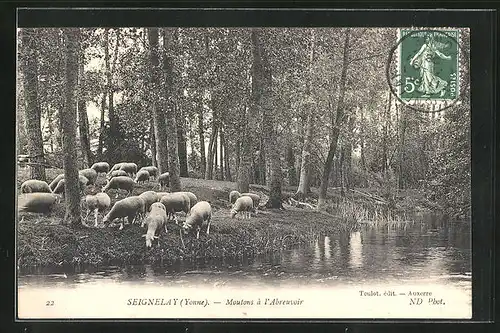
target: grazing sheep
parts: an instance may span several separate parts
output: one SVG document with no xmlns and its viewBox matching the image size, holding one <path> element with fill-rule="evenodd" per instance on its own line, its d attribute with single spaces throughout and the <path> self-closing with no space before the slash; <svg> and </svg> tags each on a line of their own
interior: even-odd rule
<svg viewBox="0 0 500 333">
<path fill-rule="evenodd" d="M 138 196 L 133 196 L 122 199 L 116 202 L 106 216 L 104 217 L 103 222 L 105 224 L 109 223 L 118 218 L 122 218 L 119 230 L 123 230 L 123 219 L 127 216 L 129 224 L 132 224 L 137 215 L 145 213 L 145 204 L 143 199 Z"/>
<path fill-rule="evenodd" d="M 174 213 L 177 212 L 183 212 L 188 214 L 190 208 L 189 206 L 190 200 L 188 196 L 184 194 L 178 193 L 170 193 L 161 197 L 160 202 L 165 206 L 168 218 L 173 217 L 176 224 L 178 224 L 177 218 Z"/>
<path fill-rule="evenodd" d="M 114 177 L 108 181 L 106 185 L 102 188 L 102 192 L 105 192 L 110 189 L 119 189 L 126 190 L 127 192 L 127 197 L 131 194 L 135 184 L 134 180 L 132 178 L 125 176 L 116 176 L 118 177 Z M 117 193 L 116 198 L 118 195 Z"/>
<path fill-rule="evenodd" d="M 115 171 L 111 171 L 108 175 L 108 180 L 109 180 L 114 177 L 121 176 L 127 176 L 127 177 L 129 176 L 125 171 L 121 170 L 113 170 Z"/>
<path fill-rule="evenodd" d="M 86 221 L 91 211 L 94 211 L 95 215 L 95 227 L 97 227 L 98 223 L 98 212 L 102 213 L 109 208 L 111 204 L 111 200 L 109 196 L 105 193 L 98 193 L 94 195 L 86 195 L 85 200 L 87 208 L 87 214 L 85 218 Z"/>
<path fill-rule="evenodd" d="M 240 196 L 235 202 L 231 210 L 231 218 L 235 217 L 237 213 L 241 212 L 245 213 L 242 215 L 247 218 L 250 218 L 250 212 L 255 212 L 254 204 L 252 198 L 248 196 Z"/>
<path fill-rule="evenodd" d="M 124 163 L 120 166 L 119 170 L 122 170 L 133 176 L 136 174 L 137 170 L 137 165 L 134 163 Z"/>
<path fill-rule="evenodd" d="M 134 181 L 138 183 L 140 182 L 144 183 L 145 181 L 149 180 L 150 176 L 149 172 L 146 170 L 139 170 L 136 175 L 136 177 Z"/>
<path fill-rule="evenodd" d="M 58 196 L 51 193 L 38 192 L 36 193 L 30 193 L 22 194 L 18 196 L 18 212 L 48 213 L 51 211 L 55 203 L 59 201 Z"/>
<path fill-rule="evenodd" d="M 168 188 L 169 182 L 169 173 L 167 172 L 165 172 L 158 177 L 159 185 L 160 190 L 163 189 L 163 186 L 167 186 Z"/>
<path fill-rule="evenodd" d="M 94 169 L 88 168 L 89 169 L 84 169 L 79 171 L 79 174 L 82 175 L 88 179 L 88 184 L 86 185 L 92 185 L 96 182 L 98 174 Z"/>
<path fill-rule="evenodd" d="M 209 233 L 212 211 L 211 204 L 206 201 L 200 201 L 193 206 L 190 211 L 190 215 L 186 219 L 182 227 L 185 234 L 194 228 L 196 228 L 196 237 L 198 240 L 201 228 L 204 221 L 207 221 L 207 236 Z"/>
<path fill-rule="evenodd" d="M 39 180 L 35 179 L 31 179 L 24 182 L 23 182 L 20 189 L 21 189 L 21 193 L 34 193 L 38 192 L 48 193 L 52 193 L 52 191 L 48 184 L 44 181 Z"/>
<path fill-rule="evenodd" d="M 161 231 L 162 226 L 167 234 L 167 215 L 165 206 L 161 203 L 157 202 L 151 205 L 151 209 L 148 215 L 144 220 L 141 227 L 147 226 L 147 233 L 141 236 L 146 237 L 146 247 L 150 248 L 152 245 L 152 240 L 160 238 L 156 234 Z M 159 242 L 157 246 L 160 246 Z"/>
<path fill-rule="evenodd" d="M 149 211 L 152 204 L 159 201 L 159 198 L 156 192 L 152 191 L 145 191 L 139 195 L 145 202 L 146 208 L 145 206 L 146 211 Z"/>
<path fill-rule="evenodd" d="M 236 199 L 240 197 L 241 195 L 238 191 L 234 190 L 230 192 L 229 196 L 229 200 L 231 204 L 235 204 L 233 203 L 237 200 Z"/>
<path fill-rule="evenodd" d="M 254 193 L 241 193 L 240 197 L 241 196 L 247 196 L 251 197 L 253 202 L 254 208 L 258 208 L 260 201 L 260 196 Z"/>
<path fill-rule="evenodd" d="M 108 173 L 110 168 L 109 164 L 106 162 L 95 162 L 91 167 L 91 169 L 95 170 L 98 174 L 103 173 Z"/>
<path fill-rule="evenodd" d="M 58 183 L 54 190 L 53 189 L 53 193 L 57 194 L 61 194 L 64 195 L 65 189 L 65 178 L 62 178 Z M 79 175 L 79 181 L 80 191 L 83 192 L 84 187 L 88 184 L 89 180 L 84 176 L 83 175 Z"/>
<path fill-rule="evenodd" d="M 111 169 L 108 174 L 112 172 L 112 171 L 119 170 L 123 164 L 127 163 L 125 162 L 120 162 L 115 164 L 114 164 L 112 168 Z"/>
<path fill-rule="evenodd" d="M 176 192 L 174 193 L 179 193 L 187 195 L 190 201 L 190 208 L 194 206 L 197 202 L 198 201 L 196 195 L 194 193 L 190 192 Z"/>
<path fill-rule="evenodd" d="M 64 178 L 65 177 L 64 173 L 57 175 L 52 181 L 49 185 L 50 189 L 53 191 L 56 187 L 60 180 Z"/>
<path fill-rule="evenodd" d="M 154 166 L 145 166 L 147 167 L 143 167 L 138 171 L 145 170 L 149 172 L 150 177 L 156 178 L 158 176 L 158 172 L 159 172 L 158 168 Z"/>
</svg>

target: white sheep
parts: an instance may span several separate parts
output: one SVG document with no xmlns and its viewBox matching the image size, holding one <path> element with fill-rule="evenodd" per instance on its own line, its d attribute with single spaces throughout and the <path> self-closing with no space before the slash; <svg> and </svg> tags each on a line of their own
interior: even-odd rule
<svg viewBox="0 0 500 333">
<path fill-rule="evenodd" d="M 110 179 L 107 183 L 102 189 L 102 192 L 105 192 L 110 189 L 119 189 L 126 190 L 127 192 L 127 197 L 131 194 L 135 184 L 135 182 L 132 178 L 125 176 L 118 176 Z M 116 197 L 118 197 L 118 193 L 117 192 Z"/>
<path fill-rule="evenodd" d="M 146 170 L 139 170 L 137 173 L 134 181 L 138 183 L 140 182 L 144 183 L 145 181 L 149 180 L 150 176 L 149 172 Z"/>
<path fill-rule="evenodd" d="M 132 196 L 123 199 L 116 202 L 106 216 L 104 217 L 103 222 L 105 224 L 109 223 L 118 218 L 121 218 L 119 231 L 123 229 L 123 221 L 126 216 L 130 224 L 132 224 L 136 218 L 138 214 L 145 214 L 145 204 L 143 199 L 138 196 Z"/>
<path fill-rule="evenodd" d="M 122 170 L 133 176 L 136 174 L 137 170 L 137 165 L 134 163 L 124 163 L 120 166 L 119 170 Z"/>
<path fill-rule="evenodd" d="M 79 174 L 82 175 L 88 179 L 88 185 L 92 185 L 96 182 L 98 175 L 97 171 L 93 170 L 95 169 L 87 168 L 89 169 L 84 169 L 79 171 Z"/>
<path fill-rule="evenodd" d="M 240 196 L 235 202 L 231 210 L 231 218 L 235 218 L 236 214 L 242 212 L 244 217 L 249 218 L 250 218 L 250 212 L 255 212 L 254 203 L 251 197 L 247 196 Z"/>
<path fill-rule="evenodd" d="M 64 178 L 65 177 L 64 173 L 57 175 L 52 181 L 49 185 L 50 189 L 53 191 L 56 187 L 60 180 Z"/>
<path fill-rule="evenodd" d="M 169 193 L 161 197 L 160 202 L 165 206 L 168 218 L 172 217 L 177 225 L 178 223 L 177 217 L 175 216 L 175 212 L 183 212 L 186 214 L 188 214 L 190 208 L 189 203 L 190 205 L 190 200 L 188 196 L 184 194 L 178 193 Z"/>
<path fill-rule="evenodd" d="M 157 201 L 160 201 L 163 196 L 168 195 L 171 193 L 169 192 L 156 192 L 158 199 Z"/>
<path fill-rule="evenodd" d="M 191 229 L 192 231 L 194 227 L 196 231 L 196 237 L 198 240 L 199 235 L 203 222 L 207 221 L 207 236 L 209 233 L 210 225 L 212 214 L 212 209 L 210 204 L 206 201 L 200 201 L 191 208 L 189 216 L 186 219 L 182 227 L 185 234 L 187 234 Z"/>
<path fill-rule="evenodd" d="M 113 166 L 108 173 L 108 176 L 112 171 L 119 170 L 122 165 L 126 163 L 127 162 L 120 162 L 113 165 Z"/>
<path fill-rule="evenodd" d="M 159 198 L 156 192 L 152 191 L 145 191 L 139 195 L 145 202 L 146 208 L 145 206 L 146 211 L 149 211 L 152 204 L 159 201 Z"/>
<path fill-rule="evenodd" d="M 169 183 L 169 172 L 166 172 L 158 176 L 159 187 L 161 191 L 165 185 L 166 186 L 168 187 Z"/>
<path fill-rule="evenodd" d="M 151 209 L 148 215 L 144 220 L 141 226 L 143 228 L 145 224 L 147 228 L 147 233 L 141 236 L 146 237 L 146 247 L 150 248 L 152 245 L 152 241 L 159 238 L 157 233 L 161 232 L 161 228 L 164 228 L 166 234 L 167 232 L 167 215 L 165 206 L 161 202 L 156 202 L 151 205 Z M 160 246 L 159 242 L 157 246 Z"/>
<path fill-rule="evenodd" d="M 48 193 L 52 193 L 52 191 L 47 182 L 41 180 L 33 179 L 32 179 L 24 181 L 20 187 L 21 193 L 34 193 L 39 192 Z"/>
<path fill-rule="evenodd" d="M 143 167 L 138 171 L 143 170 L 147 170 L 150 176 L 151 177 L 156 178 L 158 175 L 159 171 L 157 167 L 153 166 L 145 166 L 147 167 Z"/>
<path fill-rule="evenodd" d="M 94 211 L 95 215 L 95 228 L 98 224 L 98 212 L 102 213 L 109 208 L 111 204 L 111 200 L 109 196 L 105 193 L 98 193 L 94 195 L 87 195 L 85 198 L 87 209 L 87 214 L 85 218 L 86 221 L 91 211 Z"/>
<path fill-rule="evenodd" d="M 174 192 L 177 193 L 186 194 L 184 195 L 188 196 L 189 200 L 190 208 L 194 206 L 198 201 L 198 200 L 195 194 L 191 192 L 187 192 L 183 191 L 184 192 Z"/>
<path fill-rule="evenodd" d="M 260 196 L 254 193 L 241 193 L 240 197 L 241 196 L 248 196 L 252 198 L 253 202 L 254 208 L 258 208 L 259 206 L 260 200 Z"/>
<path fill-rule="evenodd" d="M 98 174 L 103 173 L 108 173 L 110 168 L 109 164 L 106 162 L 95 162 L 91 167 L 91 169 L 95 170 Z"/>
<path fill-rule="evenodd" d="M 59 198 L 57 195 L 50 193 L 38 192 L 36 193 L 28 193 L 22 194 L 18 196 L 18 212 L 48 213 L 52 210 L 53 207 L 56 202 L 59 202 Z"/>
<path fill-rule="evenodd" d="M 229 200 L 231 204 L 235 204 L 233 203 L 237 200 L 236 199 L 240 197 L 241 195 L 238 191 L 234 190 L 229 193 Z"/>
<path fill-rule="evenodd" d="M 56 187 L 54 188 L 53 193 L 57 194 L 61 194 L 64 195 L 65 191 L 65 178 L 62 178 L 58 183 Z M 89 180 L 84 176 L 83 175 L 79 175 L 79 183 L 80 191 L 83 192 L 84 187 L 88 184 Z"/>
<path fill-rule="evenodd" d="M 121 170 L 113 170 L 107 175 L 107 179 L 110 180 L 112 178 L 119 176 L 129 176 L 125 171 Z"/>
</svg>

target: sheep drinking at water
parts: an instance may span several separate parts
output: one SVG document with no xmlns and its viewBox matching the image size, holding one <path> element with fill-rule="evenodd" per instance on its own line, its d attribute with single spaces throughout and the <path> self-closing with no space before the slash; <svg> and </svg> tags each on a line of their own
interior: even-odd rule
<svg viewBox="0 0 500 333">
<path fill-rule="evenodd" d="M 229 200 L 231 204 L 235 204 L 234 203 L 241 195 L 238 191 L 234 190 L 230 192 L 229 196 Z"/>
<path fill-rule="evenodd" d="M 35 179 L 31 179 L 24 182 L 23 182 L 20 189 L 22 194 L 23 193 L 34 193 L 38 192 L 47 193 L 52 193 L 52 191 L 48 184 L 44 181 Z"/>
<path fill-rule="evenodd" d="M 103 173 L 108 173 L 109 171 L 110 166 L 109 165 L 107 162 L 95 162 L 91 167 L 91 169 L 95 170 L 98 174 Z"/>
<path fill-rule="evenodd" d="M 158 176 L 158 172 L 159 172 L 157 167 L 153 166 L 145 166 L 147 167 L 143 167 L 138 171 L 145 170 L 149 173 L 150 177 L 156 178 Z"/>
<path fill-rule="evenodd" d="M 135 181 L 129 177 L 125 176 L 118 176 L 110 179 L 107 183 L 102 189 L 102 192 L 105 192 L 110 189 L 119 189 L 126 190 L 127 192 L 127 197 L 131 194 L 135 184 Z M 118 195 L 117 193 L 116 198 Z"/>
<path fill-rule="evenodd" d="M 127 216 L 129 224 L 132 224 L 137 215 L 145 213 L 145 204 L 143 199 L 137 196 L 132 196 L 118 201 L 114 204 L 112 208 L 104 218 L 102 223 L 107 224 L 118 218 L 122 218 L 119 230 L 123 230 L 123 219 Z"/>
<path fill-rule="evenodd" d="M 168 218 L 173 217 L 176 223 L 178 223 L 177 218 L 175 215 L 175 212 L 183 212 L 188 214 L 190 207 L 189 208 L 190 200 L 187 195 L 179 193 L 170 193 L 161 197 L 160 202 L 165 206 Z"/>
<path fill-rule="evenodd" d="M 37 192 L 39 193 L 28 193 L 19 195 L 18 200 L 18 212 L 48 213 L 51 211 L 54 205 L 58 200 L 58 196 L 50 193 Z"/>
<path fill-rule="evenodd" d="M 110 207 L 111 203 L 110 197 L 105 193 L 98 193 L 94 195 L 87 195 L 85 198 L 87 209 L 87 213 L 85 221 L 92 210 L 95 214 L 95 228 L 98 224 L 98 212 L 102 213 Z"/>
<path fill-rule="evenodd" d="M 139 170 L 137 173 L 134 181 L 138 183 L 140 182 L 144 183 L 145 181 L 149 180 L 150 176 L 149 172 L 146 170 Z"/>
<path fill-rule="evenodd" d="M 191 208 L 190 213 L 185 222 L 184 222 L 182 227 L 185 234 L 187 234 L 191 229 L 192 231 L 194 227 L 196 231 L 196 237 L 198 240 L 199 235 L 203 222 L 207 221 L 207 236 L 209 233 L 212 211 L 211 204 L 206 201 L 200 201 Z"/>
<path fill-rule="evenodd" d="M 98 174 L 94 169 L 88 168 L 90 169 L 84 169 L 79 171 L 79 174 L 82 175 L 88 179 L 88 184 L 86 185 L 93 185 L 97 179 Z"/>
<path fill-rule="evenodd" d="M 146 237 L 146 247 L 151 247 L 153 239 L 158 239 L 157 233 L 161 232 L 161 229 L 164 228 L 166 234 L 167 232 L 167 215 L 165 206 L 161 203 L 157 202 L 151 205 L 151 209 L 148 215 L 144 220 L 141 226 L 143 228 L 145 224 L 147 228 L 147 233 L 141 236 Z"/>
<path fill-rule="evenodd" d="M 235 202 L 231 210 L 231 218 L 234 218 L 238 213 L 242 212 L 245 219 L 245 217 L 249 218 L 250 216 L 250 212 L 255 212 L 254 204 L 252 198 L 248 196 L 240 196 Z"/>
</svg>

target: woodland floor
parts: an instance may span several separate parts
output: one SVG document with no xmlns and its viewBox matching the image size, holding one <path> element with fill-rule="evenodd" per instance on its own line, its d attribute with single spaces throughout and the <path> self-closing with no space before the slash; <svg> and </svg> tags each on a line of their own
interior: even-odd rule
<svg viewBox="0 0 500 333">
<path fill-rule="evenodd" d="M 65 269 L 70 269 L 82 266 L 98 266 L 140 264 L 168 265 L 180 260 L 226 259 L 260 255 L 279 251 L 288 247 L 308 242 L 322 234 L 334 234 L 354 227 L 339 215 L 335 214 L 335 206 L 331 206 L 330 213 L 325 213 L 310 209 L 302 209 L 286 205 L 284 210 L 276 209 L 263 209 L 249 219 L 229 218 L 230 206 L 227 194 L 236 187 L 235 182 L 181 178 L 182 190 L 194 192 L 200 201 L 205 199 L 211 203 L 213 210 L 213 215 L 209 236 L 205 232 L 205 225 L 198 240 L 192 234 L 180 236 L 179 227 L 173 223 L 168 224 L 168 234 L 163 233 L 151 249 L 147 249 L 142 235 L 146 231 L 137 224 L 127 225 L 120 231 L 117 227 L 97 228 L 84 227 L 75 229 L 61 224 L 64 217 L 64 201 L 56 205 L 50 216 L 28 213 L 24 214 L 23 222 L 17 223 L 17 250 L 18 266 L 22 271 L 40 267 L 59 267 Z M 427 201 L 416 193 L 410 194 L 398 199 L 399 210 L 417 206 L 429 206 Z M 151 181 L 134 188 L 133 196 L 148 190 L 159 190 L 155 182 Z M 88 186 L 85 190 L 86 194 L 96 194 L 106 179 L 101 174 L 97 181 L 98 186 Z M 109 193 L 113 204 L 124 197 L 125 193 L 110 189 Z M 260 185 L 251 185 L 250 190 L 265 196 L 268 189 Z M 53 179 L 61 170 L 47 169 L 47 179 Z M 18 178 L 18 188 L 28 175 L 21 171 Z M 333 189 L 328 198 L 334 203 L 339 194 Z M 285 188 L 283 193 L 286 198 L 293 194 L 294 188 Z M 364 200 L 363 196 L 356 197 L 355 193 L 349 200 L 360 203 Z M 88 219 L 88 224 L 93 224 L 93 212 Z M 181 222 L 185 219 L 184 213 L 177 216 Z M 312 201 L 317 192 L 313 188 Z M 102 215 L 97 219 L 101 225 Z"/>
</svg>

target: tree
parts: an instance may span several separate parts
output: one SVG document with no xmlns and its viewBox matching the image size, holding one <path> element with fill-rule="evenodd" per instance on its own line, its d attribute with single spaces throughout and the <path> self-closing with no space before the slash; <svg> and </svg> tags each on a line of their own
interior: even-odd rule
<svg viewBox="0 0 500 333">
<path fill-rule="evenodd" d="M 74 226 L 81 225 L 80 204 L 80 189 L 78 173 L 76 142 L 76 98 L 75 93 L 77 88 L 78 72 L 78 28 L 65 28 L 64 33 L 66 45 L 65 50 L 65 87 L 64 92 L 65 100 L 64 107 L 60 115 L 61 121 L 63 141 L 63 158 L 65 181 L 66 214 L 64 219 L 65 223 L 70 224 Z"/>
<path fill-rule="evenodd" d="M 78 76 L 79 82 L 78 86 L 79 88 L 77 109 L 78 107 L 78 116 L 79 132 L 81 149 L 84 161 L 86 166 L 89 167 L 92 165 L 93 161 L 92 154 L 90 148 L 88 116 L 87 117 L 86 101 L 86 97 L 84 79 L 84 64 L 85 58 L 83 50 L 81 47 L 81 42 L 80 45 L 79 55 Z M 77 34 L 77 38 L 81 40 L 81 34 L 78 28 Z"/>
<path fill-rule="evenodd" d="M 41 115 L 38 97 L 38 63 L 37 34 L 35 29 L 26 29 L 21 29 L 22 52 L 21 53 L 21 67 L 23 74 L 26 131 L 27 135 L 28 149 L 31 162 L 30 175 L 32 179 L 46 180 L 44 161 L 44 153 L 41 126 Z"/>
<path fill-rule="evenodd" d="M 163 44 L 163 65 L 164 85 L 164 106 L 166 110 L 167 132 L 168 159 L 170 178 L 170 188 L 171 192 L 177 192 L 181 190 L 181 185 L 179 176 L 180 172 L 177 137 L 177 129 L 174 99 L 174 63 L 172 51 L 173 47 L 173 39 L 176 29 L 164 28 L 162 30 Z"/>
<path fill-rule="evenodd" d="M 151 67 L 150 68 L 152 101 L 152 107 L 154 134 L 155 143 L 156 161 L 160 174 L 167 172 L 168 168 L 167 139 L 167 127 L 165 121 L 165 114 L 163 110 L 163 105 L 161 105 L 159 101 L 162 94 L 161 86 L 160 84 L 158 50 L 158 28 L 148 28 L 148 37 L 150 50 L 149 54 Z"/>
<path fill-rule="evenodd" d="M 346 89 L 347 74 L 349 58 L 349 46 L 350 29 L 345 27 L 345 33 L 343 51 L 343 57 L 342 68 L 339 91 L 339 98 L 337 104 L 335 121 L 330 140 L 328 155 L 324 165 L 319 192 L 318 205 L 318 209 L 323 209 L 325 208 L 327 189 L 328 189 L 329 177 L 333 162 L 334 157 L 337 149 L 338 139 L 340 134 L 341 126 L 344 120 L 344 115 L 345 109 L 344 100 Z"/>
</svg>

